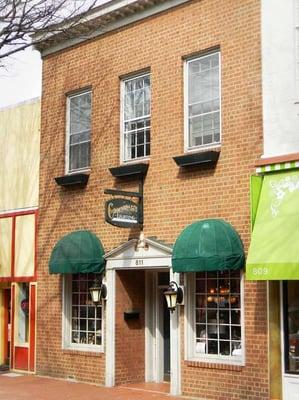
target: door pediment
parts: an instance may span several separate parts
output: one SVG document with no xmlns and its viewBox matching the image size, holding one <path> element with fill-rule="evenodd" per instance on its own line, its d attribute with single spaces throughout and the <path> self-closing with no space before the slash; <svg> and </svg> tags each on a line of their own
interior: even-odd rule
<svg viewBox="0 0 299 400">
<path fill-rule="evenodd" d="M 106 269 L 144 269 L 167 268 L 171 268 L 171 262 L 172 246 L 161 242 L 151 238 L 145 238 L 143 241 L 143 247 L 138 245 L 138 239 L 132 239 L 105 254 L 104 258 L 106 259 Z"/>
</svg>

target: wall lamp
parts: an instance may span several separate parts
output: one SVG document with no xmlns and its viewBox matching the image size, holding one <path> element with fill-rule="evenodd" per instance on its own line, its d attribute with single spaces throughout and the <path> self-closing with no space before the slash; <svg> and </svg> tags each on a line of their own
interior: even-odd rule
<svg viewBox="0 0 299 400">
<path fill-rule="evenodd" d="M 106 298 L 107 296 L 107 289 L 105 284 L 100 282 L 98 279 L 95 279 L 92 286 L 89 289 L 93 303 L 96 305 L 98 305 L 101 301 L 101 300 Z"/>
<path fill-rule="evenodd" d="M 181 304 L 183 301 L 183 291 L 182 287 L 178 286 L 178 285 L 175 281 L 171 281 L 169 284 L 168 288 L 164 291 L 164 295 L 166 300 L 168 309 L 172 312 L 175 310 L 177 304 Z"/>
</svg>

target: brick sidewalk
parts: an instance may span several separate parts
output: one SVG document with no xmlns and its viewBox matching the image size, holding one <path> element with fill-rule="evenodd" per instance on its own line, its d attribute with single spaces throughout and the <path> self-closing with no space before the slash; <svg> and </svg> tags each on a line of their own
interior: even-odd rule
<svg viewBox="0 0 299 400">
<path fill-rule="evenodd" d="M 32 375 L 20 375 L 12 377 L 6 374 L 0 374 L 0 400 L 90 400 L 157 400 L 184 399 L 181 397 L 173 397 L 157 390 L 165 391 L 165 387 L 153 384 L 140 384 L 133 387 L 125 387 L 107 388 L 88 384 L 71 382 L 62 380 L 48 378 L 44 378 Z"/>
</svg>

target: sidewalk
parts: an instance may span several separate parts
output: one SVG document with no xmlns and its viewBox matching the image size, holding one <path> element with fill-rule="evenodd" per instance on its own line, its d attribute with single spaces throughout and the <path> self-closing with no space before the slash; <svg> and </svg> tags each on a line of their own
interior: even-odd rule
<svg viewBox="0 0 299 400">
<path fill-rule="evenodd" d="M 24 375 L 11 373 L 7 374 L 0 374 L 0 400 L 92 400 L 155 400 L 175 400 L 184 399 L 181 397 L 172 397 L 165 393 L 168 386 L 155 384 L 140 384 L 124 386 L 113 388 L 109 388 L 86 384 L 48 378 L 40 377 L 33 375 Z"/>
</svg>

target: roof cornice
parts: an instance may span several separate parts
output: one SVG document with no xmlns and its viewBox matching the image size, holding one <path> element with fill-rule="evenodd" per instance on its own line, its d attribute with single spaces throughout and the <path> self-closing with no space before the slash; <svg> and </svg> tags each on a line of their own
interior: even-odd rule
<svg viewBox="0 0 299 400">
<path fill-rule="evenodd" d="M 84 35 L 79 33 L 72 38 L 65 38 L 65 33 L 64 35 L 40 32 L 33 36 L 34 40 L 42 40 L 34 46 L 40 52 L 42 56 L 46 56 L 89 40 L 143 19 L 149 17 L 185 3 L 192 1 L 190 0 L 112 0 L 107 3 L 92 10 L 84 17 L 84 23 L 79 24 L 78 27 L 92 22 L 100 27 L 92 29 L 92 32 Z M 60 26 L 63 31 L 67 30 L 68 22 Z"/>
</svg>

